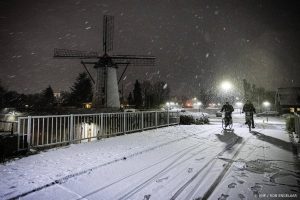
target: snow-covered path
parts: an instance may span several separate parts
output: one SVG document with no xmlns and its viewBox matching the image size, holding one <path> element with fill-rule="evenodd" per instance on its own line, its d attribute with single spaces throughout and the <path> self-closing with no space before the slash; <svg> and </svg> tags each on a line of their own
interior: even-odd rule
<svg viewBox="0 0 300 200">
<path fill-rule="evenodd" d="M 288 195 L 292 197 L 299 197 L 300 178 L 299 159 L 297 150 L 291 145 L 289 136 L 284 130 L 284 122 L 275 118 L 271 119 L 268 124 L 262 122 L 262 120 L 257 120 L 257 128 L 252 133 L 248 132 L 240 115 L 235 115 L 234 132 L 222 132 L 219 119 L 213 120 L 212 125 L 197 125 L 169 127 L 121 136 L 90 143 L 74 145 L 64 148 L 53 150 L 10 162 L 5 165 L 0 165 L 0 199 L 6 199 L 17 197 L 24 199 L 158 199 L 251 199 L 258 197 L 267 199 L 275 195 Z"/>
</svg>

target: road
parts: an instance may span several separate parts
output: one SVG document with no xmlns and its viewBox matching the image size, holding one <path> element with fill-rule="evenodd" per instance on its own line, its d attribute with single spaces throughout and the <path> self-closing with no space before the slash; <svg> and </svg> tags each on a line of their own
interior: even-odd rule
<svg viewBox="0 0 300 200">
<path fill-rule="evenodd" d="M 211 118 L 211 124 L 203 126 L 182 126 L 163 128 L 171 131 L 173 135 L 163 135 L 158 130 L 153 137 L 146 138 L 152 146 L 142 148 L 132 153 L 123 154 L 119 152 L 119 158 L 106 162 L 97 163 L 78 173 L 73 172 L 66 176 L 56 179 L 51 179 L 54 181 L 37 188 L 22 192 L 15 196 L 21 199 L 87 199 L 91 200 L 132 199 L 147 200 L 180 199 L 184 200 L 195 199 L 253 199 L 258 197 L 266 199 L 277 196 L 293 198 L 299 198 L 300 192 L 300 164 L 297 148 L 291 144 L 289 136 L 284 130 L 284 123 L 282 119 L 273 118 L 266 124 L 263 119 L 257 119 L 255 131 L 249 133 L 243 122 L 243 116 L 236 113 L 233 117 L 234 123 L 234 131 L 221 131 L 220 118 Z M 129 135 L 119 137 L 119 140 L 126 137 Z M 110 153 L 103 151 L 104 156 Z M 149 130 L 149 135 L 153 133 Z M 155 142 L 152 138 L 156 138 Z"/>
</svg>

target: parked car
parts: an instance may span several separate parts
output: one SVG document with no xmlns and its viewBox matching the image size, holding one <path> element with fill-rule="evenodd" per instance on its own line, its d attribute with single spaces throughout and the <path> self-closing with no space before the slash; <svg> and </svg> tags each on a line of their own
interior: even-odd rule
<svg viewBox="0 0 300 200">
<path fill-rule="evenodd" d="M 222 112 L 218 111 L 216 113 L 216 117 L 222 117 Z"/>
<path fill-rule="evenodd" d="M 279 112 L 275 111 L 265 111 L 261 113 L 257 113 L 256 115 L 257 117 L 272 116 L 279 116 Z"/>
</svg>

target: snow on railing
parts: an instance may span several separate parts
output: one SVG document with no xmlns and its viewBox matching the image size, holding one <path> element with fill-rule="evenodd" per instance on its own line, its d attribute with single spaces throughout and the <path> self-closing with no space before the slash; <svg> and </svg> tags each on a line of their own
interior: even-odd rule
<svg viewBox="0 0 300 200">
<path fill-rule="evenodd" d="M 179 124 L 179 112 L 155 111 L 149 111 L 145 112 L 131 112 L 109 113 L 85 114 L 58 115 L 46 116 L 38 116 L 18 117 L 18 132 L 19 136 L 18 145 L 19 150 L 25 149 L 29 147 L 43 147 L 62 144 L 88 142 L 107 137 L 150 129 Z"/>
<path fill-rule="evenodd" d="M 299 139 L 300 137 L 300 115 L 295 112 L 294 114 L 294 118 L 295 122 L 294 120 L 295 124 L 294 122 L 295 126 L 295 132 L 298 136 Z M 300 140 L 299 141 L 300 143 Z"/>
</svg>

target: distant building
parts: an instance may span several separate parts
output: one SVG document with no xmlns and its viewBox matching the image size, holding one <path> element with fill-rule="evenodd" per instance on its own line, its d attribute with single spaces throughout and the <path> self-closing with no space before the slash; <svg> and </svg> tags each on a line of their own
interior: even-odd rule
<svg viewBox="0 0 300 200">
<path fill-rule="evenodd" d="M 83 104 L 83 108 L 87 109 L 91 109 L 92 107 L 92 102 L 86 102 L 84 103 Z"/>
<path fill-rule="evenodd" d="M 53 94 L 56 99 L 62 98 L 61 97 L 61 92 L 54 92 Z"/>
<path fill-rule="evenodd" d="M 283 113 L 296 112 L 300 112 L 300 87 L 289 87 L 287 88 L 278 88 L 275 98 L 275 104 L 278 112 Z"/>
</svg>

